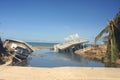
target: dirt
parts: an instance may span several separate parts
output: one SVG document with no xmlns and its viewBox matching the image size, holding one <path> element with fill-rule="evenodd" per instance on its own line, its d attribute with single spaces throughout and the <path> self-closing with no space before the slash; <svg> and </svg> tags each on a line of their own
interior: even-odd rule
<svg viewBox="0 0 120 80">
<path fill-rule="evenodd" d="M 104 45 L 100 45 L 98 46 L 92 46 L 88 47 L 85 49 L 76 51 L 75 53 L 79 55 L 89 59 L 98 61 L 102 61 L 104 56 L 105 56 L 106 52 L 106 46 Z"/>
</svg>

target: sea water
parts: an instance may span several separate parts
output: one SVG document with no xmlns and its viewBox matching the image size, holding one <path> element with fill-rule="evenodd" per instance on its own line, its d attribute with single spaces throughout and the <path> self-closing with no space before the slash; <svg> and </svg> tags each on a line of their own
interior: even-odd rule
<svg viewBox="0 0 120 80">
<path fill-rule="evenodd" d="M 53 46 L 58 43 L 50 43 L 38 42 L 26 42 L 29 44 L 33 46 Z"/>
<path fill-rule="evenodd" d="M 18 62 L 17 66 L 20 65 L 24 66 L 39 67 L 68 67 L 66 66 L 73 67 L 104 67 L 105 65 L 103 63 L 91 60 L 81 57 L 81 56 L 69 53 L 56 53 L 52 50 L 46 49 L 42 49 L 44 50 L 40 50 L 36 52 L 33 52 L 33 54 L 38 54 L 38 56 L 29 56 L 27 60 L 23 61 L 21 65 L 21 63 L 19 64 Z M 31 43 L 33 42 L 29 43 L 30 44 L 33 46 L 53 46 L 55 44 L 57 43 L 36 43 L 38 42 L 33 43 L 35 42 Z"/>
<path fill-rule="evenodd" d="M 28 66 L 37 67 L 62 67 L 69 66 L 74 67 L 72 66 L 77 67 L 104 67 L 104 64 L 99 62 L 94 61 L 87 59 L 84 58 L 74 54 L 68 53 L 64 54 L 66 53 L 55 53 L 54 51 L 45 49 L 43 50 L 42 50 L 32 53 L 35 54 L 40 54 L 43 56 L 29 56 L 28 60 L 30 58 L 32 59 L 28 62 Z"/>
</svg>

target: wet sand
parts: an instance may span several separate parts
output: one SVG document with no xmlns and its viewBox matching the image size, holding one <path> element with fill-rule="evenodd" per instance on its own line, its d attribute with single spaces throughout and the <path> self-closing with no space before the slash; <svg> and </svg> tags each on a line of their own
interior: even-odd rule
<svg viewBox="0 0 120 80">
<path fill-rule="evenodd" d="M 90 68 L 80 67 L 66 67 L 50 68 L 43 68 L 27 67 L 21 67 L 9 66 L 1 67 L 0 65 L 0 80 L 120 80 L 120 75 L 119 77 L 120 72 L 120 68 L 96 68 L 88 67 Z"/>
</svg>

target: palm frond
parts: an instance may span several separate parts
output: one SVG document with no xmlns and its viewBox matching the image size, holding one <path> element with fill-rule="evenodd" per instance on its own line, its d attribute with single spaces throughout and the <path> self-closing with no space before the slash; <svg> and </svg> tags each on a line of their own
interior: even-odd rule
<svg viewBox="0 0 120 80">
<path fill-rule="evenodd" d="M 106 26 L 95 38 L 94 43 L 95 45 L 97 41 L 101 38 L 103 34 L 109 32 L 109 26 Z"/>
</svg>

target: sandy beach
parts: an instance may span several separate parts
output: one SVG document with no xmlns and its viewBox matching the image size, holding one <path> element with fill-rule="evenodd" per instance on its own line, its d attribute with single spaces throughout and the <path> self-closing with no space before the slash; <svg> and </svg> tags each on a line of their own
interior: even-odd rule
<svg viewBox="0 0 120 80">
<path fill-rule="evenodd" d="M 0 80 L 120 80 L 120 75 L 119 77 L 120 72 L 120 68 L 98 68 L 88 67 L 90 68 L 86 67 L 65 67 L 49 68 L 43 68 L 27 67 L 21 67 L 5 66 L 0 66 Z"/>
</svg>

